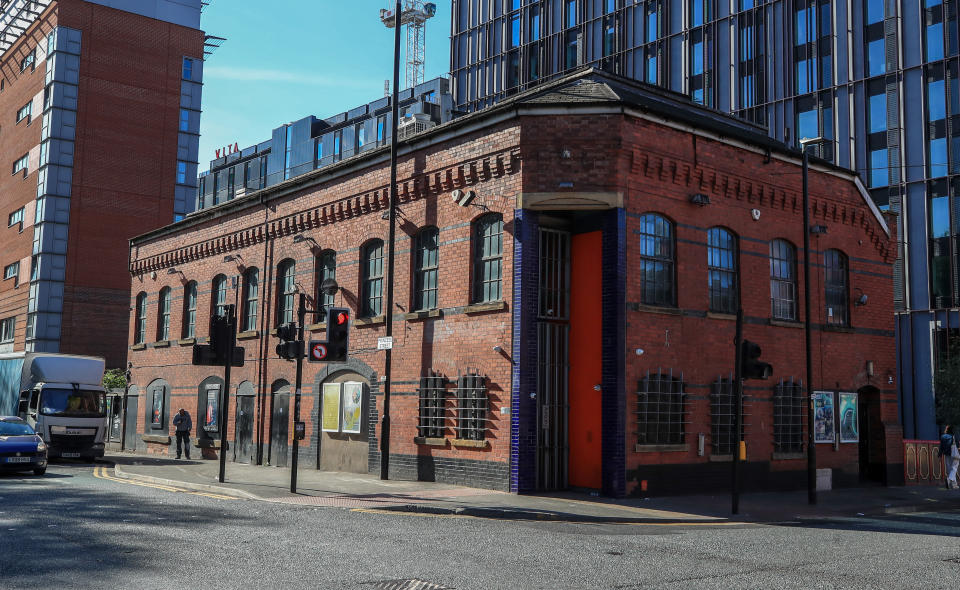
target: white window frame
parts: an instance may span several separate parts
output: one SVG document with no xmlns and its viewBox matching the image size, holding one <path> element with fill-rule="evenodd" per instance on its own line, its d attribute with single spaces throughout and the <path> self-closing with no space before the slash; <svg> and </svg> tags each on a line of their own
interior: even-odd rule
<svg viewBox="0 0 960 590">
<path fill-rule="evenodd" d="M 18 224 L 22 226 L 24 215 L 24 207 L 20 207 L 20 208 L 12 212 L 8 216 L 8 228 Z"/>
<path fill-rule="evenodd" d="M 25 119 L 30 123 L 32 119 L 32 101 L 25 104 L 17 110 L 16 118 L 16 122 L 18 123 Z"/>
<path fill-rule="evenodd" d="M 23 177 L 26 178 L 29 173 L 29 154 L 25 154 L 16 160 L 13 165 L 13 169 L 12 174 L 14 175 L 19 172 L 23 171 Z"/>
<path fill-rule="evenodd" d="M 5 343 L 12 342 L 14 339 L 16 320 L 16 316 L 0 319 L 0 342 Z"/>
</svg>

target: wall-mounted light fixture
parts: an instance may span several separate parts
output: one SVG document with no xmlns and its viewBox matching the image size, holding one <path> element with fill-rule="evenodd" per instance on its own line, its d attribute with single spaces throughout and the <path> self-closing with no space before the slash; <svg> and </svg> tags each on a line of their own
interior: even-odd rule
<svg viewBox="0 0 960 590">
<path fill-rule="evenodd" d="M 701 193 L 697 193 L 690 196 L 689 201 L 693 204 L 702 207 L 709 205 L 711 202 L 709 196 L 705 194 Z"/>
<path fill-rule="evenodd" d="M 855 299 L 854 304 L 857 307 L 866 305 L 868 300 L 868 296 L 859 288 L 855 288 L 855 291 L 859 291 L 861 295 Z"/>
<path fill-rule="evenodd" d="M 293 244 L 310 243 L 318 248 L 319 245 L 314 238 L 307 236 L 302 235 L 304 234 L 298 234 L 293 236 Z"/>
<path fill-rule="evenodd" d="M 176 268 L 172 267 L 170 269 L 169 267 L 166 274 L 171 275 L 176 274 L 179 272 Z"/>
<path fill-rule="evenodd" d="M 817 235 L 823 235 L 827 234 L 827 226 L 823 225 L 812 225 L 809 230 L 810 234 Z"/>
</svg>

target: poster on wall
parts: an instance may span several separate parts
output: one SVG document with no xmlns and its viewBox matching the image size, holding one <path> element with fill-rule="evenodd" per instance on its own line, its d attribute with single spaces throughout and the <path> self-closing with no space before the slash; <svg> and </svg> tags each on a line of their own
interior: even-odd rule
<svg viewBox="0 0 960 590">
<path fill-rule="evenodd" d="M 816 443 L 835 443 L 835 435 L 834 398 L 833 392 L 822 392 L 814 392 L 815 440 Z"/>
<path fill-rule="evenodd" d="M 856 393 L 847 393 L 839 393 L 840 442 L 847 443 L 859 442 L 858 423 L 858 397 Z"/>
<path fill-rule="evenodd" d="M 324 383 L 322 391 L 322 431 L 327 432 L 339 432 L 340 428 L 340 383 Z"/>
<path fill-rule="evenodd" d="M 206 403 L 204 419 L 204 431 L 213 432 L 218 430 L 219 404 L 219 398 L 220 388 L 219 384 L 211 384 L 206 386 Z"/>
<path fill-rule="evenodd" d="M 341 431 L 347 433 L 359 433 L 361 428 L 361 414 L 363 385 L 358 382 L 347 382 L 343 384 L 342 407 L 342 426 Z"/>
<path fill-rule="evenodd" d="M 153 390 L 151 417 L 151 428 L 162 428 L 164 396 L 164 391 L 162 387 L 158 387 Z"/>
</svg>

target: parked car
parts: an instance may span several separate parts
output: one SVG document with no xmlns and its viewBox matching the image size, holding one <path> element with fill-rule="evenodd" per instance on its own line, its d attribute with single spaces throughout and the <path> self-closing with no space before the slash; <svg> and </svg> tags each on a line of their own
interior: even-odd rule
<svg viewBox="0 0 960 590">
<path fill-rule="evenodd" d="M 43 475 L 47 467 L 47 446 L 42 439 L 26 421 L 18 417 L 8 416 L 0 416 L 0 470 L 9 471 L 21 471 L 32 470 L 35 475 Z"/>
</svg>

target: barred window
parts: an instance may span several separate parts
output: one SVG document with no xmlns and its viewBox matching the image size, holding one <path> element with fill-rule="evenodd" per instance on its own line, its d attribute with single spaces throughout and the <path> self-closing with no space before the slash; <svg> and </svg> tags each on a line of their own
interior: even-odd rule
<svg viewBox="0 0 960 590">
<path fill-rule="evenodd" d="M 419 397 L 419 420 L 418 424 L 419 436 L 426 438 L 442 438 L 446 435 L 445 414 L 446 380 L 443 376 L 432 372 L 420 378 Z"/>
<path fill-rule="evenodd" d="M 227 304 L 227 276 L 220 274 L 215 277 L 212 282 L 212 291 L 211 295 L 212 313 L 218 316 L 225 316 Z"/>
<path fill-rule="evenodd" d="M 428 310 L 435 309 L 438 304 L 438 269 L 439 235 L 437 227 L 427 227 L 420 231 L 416 239 L 414 301 L 414 310 Z"/>
<path fill-rule="evenodd" d="M 774 451 L 784 453 L 800 453 L 803 449 L 803 435 L 802 418 L 804 406 L 803 399 L 803 383 L 795 381 L 791 378 L 788 382 L 781 379 L 774 389 L 773 404 L 773 411 Z"/>
<path fill-rule="evenodd" d="M 318 289 L 317 300 L 323 308 L 332 307 L 335 303 L 335 294 L 326 294 L 319 290 L 325 280 L 329 279 L 336 280 L 336 253 L 331 250 L 326 250 L 320 254 L 317 260 L 317 267 L 318 271 L 317 284 Z"/>
<path fill-rule="evenodd" d="M 171 289 L 165 286 L 160 292 L 158 300 L 158 314 L 157 341 L 164 341 L 169 340 L 170 335 L 169 331 L 171 306 Z"/>
<path fill-rule="evenodd" d="M 243 297 L 243 312 L 242 331 L 252 331 L 256 329 L 259 303 L 259 270 L 255 267 L 246 269 L 244 274 Z"/>
<path fill-rule="evenodd" d="M 711 414 L 711 448 L 713 454 L 722 455 L 732 455 L 737 447 L 740 439 L 736 435 L 734 426 L 736 407 L 736 392 L 733 377 L 719 377 L 711 386 L 710 402 Z M 744 429 L 741 421 L 741 436 Z"/>
<path fill-rule="evenodd" d="M 378 239 L 370 242 L 364 247 L 361 261 L 362 269 L 363 316 L 370 317 L 376 317 L 383 313 L 384 250 L 383 241 Z"/>
<path fill-rule="evenodd" d="M 686 405 L 682 372 L 678 378 L 674 376 L 672 369 L 666 373 L 659 369 L 656 373 L 647 372 L 646 376 L 640 380 L 638 387 L 637 418 L 638 425 L 637 436 L 637 444 L 642 445 L 669 444 L 682 444 L 685 440 L 685 423 Z"/>
<path fill-rule="evenodd" d="M 503 242 L 503 223 L 502 216 L 498 214 L 487 214 L 474 223 L 474 303 L 480 303 L 498 301 L 502 300 L 502 264 Z"/>
<path fill-rule="evenodd" d="M 785 240 L 777 239 L 770 242 L 770 279 L 772 314 L 773 319 L 788 320 L 797 320 L 796 287 L 796 258 L 794 245 Z"/>
<path fill-rule="evenodd" d="M 136 304 L 136 319 L 134 329 L 134 344 L 142 344 L 145 340 L 146 325 L 147 305 L 147 296 L 145 292 L 142 292 L 137 295 Z"/>
<path fill-rule="evenodd" d="M 291 259 L 285 259 L 278 264 L 277 281 L 277 325 L 294 322 L 294 304 L 296 290 L 295 277 L 295 261 Z"/>
<path fill-rule="evenodd" d="M 185 287 L 184 292 L 184 309 L 182 334 L 183 338 L 195 338 L 196 315 L 197 307 L 197 285 L 196 281 L 189 281 Z"/>
<path fill-rule="evenodd" d="M 826 251 L 824 255 L 825 277 L 826 322 L 828 325 L 845 326 L 849 324 L 848 313 L 848 302 L 849 298 L 848 285 L 848 263 L 847 258 L 841 251 L 832 249 Z"/>
<path fill-rule="evenodd" d="M 723 228 L 711 228 L 708 232 L 708 267 L 709 307 L 711 311 L 723 313 L 737 313 L 738 303 L 736 278 L 737 266 L 737 247 L 736 238 L 733 233 Z"/>
<path fill-rule="evenodd" d="M 650 213 L 643 215 L 640 219 L 640 260 L 641 302 L 646 305 L 669 306 L 675 305 L 674 272 L 674 239 L 672 222 L 659 215 Z"/>
<path fill-rule="evenodd" d="M 457 401 L 457 417 L 456 438 L 464 440 L 484 440 L 486 435 L 488 402 L 486 378 L 475 371 L 458 377 L 456 397 Z"/>
</svg>

